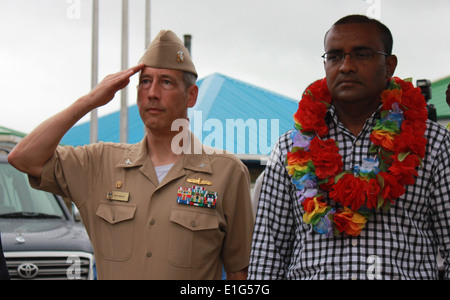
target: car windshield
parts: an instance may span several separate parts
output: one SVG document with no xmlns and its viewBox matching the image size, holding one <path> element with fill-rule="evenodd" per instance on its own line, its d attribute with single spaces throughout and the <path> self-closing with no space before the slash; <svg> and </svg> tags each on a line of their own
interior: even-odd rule
<svg viewBox="0 0 450 300">
<path fill-rule="evenodd" d="M 0 163 L 0 217 L 17 218 L 64 218 L 64 213 L 58 202 L 53 194 L 33 189 L 29 184 L 27 175 L 20 172 L 7 163 Z"/>
</svg>

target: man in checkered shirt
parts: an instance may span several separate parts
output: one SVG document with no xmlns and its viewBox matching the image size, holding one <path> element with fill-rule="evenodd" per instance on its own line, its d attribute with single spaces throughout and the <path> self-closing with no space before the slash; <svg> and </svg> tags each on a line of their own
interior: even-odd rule
<svg viewBox="0 0 450 300">
<path fill-rule="evenodd" d="M 360 235 L 355 237 L 344 234 L 337 236 L 328 236 L 314 232 L 309 224 L 302 223 L 303 216 L 294 185 L 286 169 L 286 155 L 293 145 L 289 132 L 281 136 L 273 151 L 265 171 L 258 208 L 249 269 L 249 279 L 439 279 L 437 258 L 439 253 L 443 259 L 443 277 L 450 278 L 450 134 L 445 128 L 428 120 L 425 136 L 428 141 L 423 166 L 419 169 L 415 184 L 406 186 L 406 193 L 395 201 L 389 211 L 380 210 L 372 215 Z M 392 53 L 392 36 L 388 28 L 378 21 L 361 16 L 348 16 L 335 23 L 325 36 L 325 52 L 342 55 L 342 62 L 332 65 L 324 62 L 328 85 L 333 101 L 325 119 L 330 132 L 324 139 L 333 138 L 338 143 L 344 164 L 344 170 L 350 170 L 357 165 L 361 165 L 363 158 L 368 156 L 371 143 L 369 139 L 372 129 L 379 118 L 380 96 L 395 71 L 397 59 Z M 362 49 L 370 49 L 374 52 L 369 60 L 360 61 L 355 53 Z M 332 207 L 339 208 L 335 203 L 329 200 Z"/>
</svg>

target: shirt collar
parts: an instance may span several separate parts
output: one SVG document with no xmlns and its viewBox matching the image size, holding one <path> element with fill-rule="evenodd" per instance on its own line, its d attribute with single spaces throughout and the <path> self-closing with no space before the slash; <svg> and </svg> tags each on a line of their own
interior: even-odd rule
<svg viewBox="0 0 450 300">
<path fill-rule="evenodd" d="M 182 161 L 182 168 L 198 172 L 207 173 L 212 174 L 212 169 L 209 157 L 209 155 L 205 153 L 203 146 L 199 140 L 190 131 L 189 147 L 188 145 L 185 155 L 179 160 Z M 116 165 L 116 167 L 123 168 L 130 168 L 143 166 L 147 160 L 151 163 L 148 152 L 147 141 L 147 134 L 141 142 L 133 145 L 127 149 L 121 159 Z"/>
<path fill-rule="evenodd" d="M 330 124 L 330 122 L 334 122 L 336 126 L 339 126 L 340 122 L 339 122 L 338 118 L 334 105 L 331 105 L 328 109 L 325 120 L 327 124 Z M 371 117 L 366 120 L 364 128 L 368 127 L 366 126 L 374 127 L 375 125 L 376 120 L 380 119 L 381 118 L 381 114 L 382 104 L 380 104 L 378 108 L 371 116 Z"/>
</svg>

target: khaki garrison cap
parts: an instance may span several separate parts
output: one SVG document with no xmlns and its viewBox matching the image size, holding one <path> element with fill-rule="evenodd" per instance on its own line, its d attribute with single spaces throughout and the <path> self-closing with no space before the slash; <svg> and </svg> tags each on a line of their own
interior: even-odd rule
<svg viewBox="0 0 450 300">
<path fill-rule="evenodd" d="M 197 76 L 198 75 L 189 53 L 188 49 L 184 46 L 183 42 L 177 37 L 175 33 L 169 30 L 161 30 L 157 36 L 152 42 L 147 50 L 138 63 L 143 63 L 149 67 L 164 69 L 171 69 L 189 72 Z"/>
</svg>

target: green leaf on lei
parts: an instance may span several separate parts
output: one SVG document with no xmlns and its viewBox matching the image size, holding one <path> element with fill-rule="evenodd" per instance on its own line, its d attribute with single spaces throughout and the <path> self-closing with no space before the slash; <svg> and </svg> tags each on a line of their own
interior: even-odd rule
<svg viewBox="0 0 450 300">
<path fill-rule="evenodd" d="M 403 152 L 402 154 L 401 152 L 398 156 L 398 158 L 399 162 L 403 162 L 410 153 L 411 152 Z"/>
</svg>

